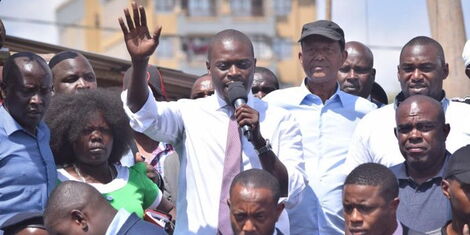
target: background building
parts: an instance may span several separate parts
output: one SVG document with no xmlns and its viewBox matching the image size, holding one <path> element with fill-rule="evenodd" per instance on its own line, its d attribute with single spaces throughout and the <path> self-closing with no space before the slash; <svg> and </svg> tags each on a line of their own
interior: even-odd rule
<svg viewBox="0 0 470 235">
<path fill-rule="evenodd" d="M 143 0 L 137 2 L 146 8 L 149 27 L 152 31 L 157 25 L 163 25 L 163 30 L 156 54 L 152 57 L 150 62 L 157 65 L 199 75 L 206 73 L 205 64 L 209 40 L 212 35 L 224 29 L 231 28 L 242 31 L 250 37 L 253 43 L 258 66 L 264 66 L 269 68 L 277 74 L 283 83 L 297 85 L 305 75 L 297 59 L 298 47 L 297 41 L 303 24 L 316 19 L 315 0 Z M 130 0 L 67 0 L 56 9 L 56 20 L 64 24 L 88 27 L 63 27 L 59 29 L 59 44 L 64 46 L 107 55 L 124 59 L 129 59 L 117 20 L 123 14 L 122 10 L 130 5 Z"/>
</svg>

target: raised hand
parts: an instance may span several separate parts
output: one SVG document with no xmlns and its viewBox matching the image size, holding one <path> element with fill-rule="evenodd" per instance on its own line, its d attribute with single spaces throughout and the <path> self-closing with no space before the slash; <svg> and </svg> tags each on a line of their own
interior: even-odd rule
<svg viewBox="0 0 470 235">
<path fill-rule="evenodd" d="M 152 55 L 159 43 L 159 39 L 161 32 L 162 27 L 158 27 L 152 35 L 150 35 L 147 25 L 147 22 L 145 10 L 142 5 L 137 8 L 136 2 L 132 2 L 133 20 L 131 17 L 130 13 L 128 9 L 124 9 L 124 14 L 126 19 L 127 25 L 126 25 L 121 17 L 119 19 L 119 23 L 121 27 L 122 31 L 124 35 L 124 39 L 129 53 L 133 61 L 138 61 L 147 59 Z"/>
</svg>

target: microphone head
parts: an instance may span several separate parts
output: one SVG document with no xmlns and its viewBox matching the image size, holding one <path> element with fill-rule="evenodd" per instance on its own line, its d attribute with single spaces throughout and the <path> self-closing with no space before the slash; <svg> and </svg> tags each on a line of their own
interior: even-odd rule
<svg viewBox="0 0 470 235">
<path fill-rule="evenodd" d="M 242 82 L 232 82 L 234 83 L 230 83 L 228 87 L 228 97 L 231 105 L 235 105 L 234 104 L 237 99 L 241 99 L 245 100 L 246 103 L 247 99 L 247 92 Z"/>
</svg>

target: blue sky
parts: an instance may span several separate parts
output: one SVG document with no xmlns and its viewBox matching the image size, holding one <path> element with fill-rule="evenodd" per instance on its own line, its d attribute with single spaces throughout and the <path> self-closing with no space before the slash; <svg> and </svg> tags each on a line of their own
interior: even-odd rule
<svg viewBox="0 0 470 235">
<path fill-rule="evenodd" d="M 375 56 L 375 66 L 377 70 L 376 80 L 389 92 L 398 92 L 399 86 L 396 75 L 396 67 L 398 60 L 399 48 L 413 37 L 420 35 L 430 36 L 430 31 L 426 9 L 426 0 L 333 0 L 333 20 L 344 29 L 347 41 L 360 41 L 370 46 Z M 0 16 L 6 16 L 27 19 L 37 19 L 49 21 L 55 21 L 55 9 L 65 0 L 0 0 Z M 16 22 L 4 20 L 8 34 L 54 44 L 58 43 L 58 32 L 56 26 Z M 470 38 L 470 1 L 462 0 L 467 38 Z M 317 14 L 320 20 L 325 17 L 325 0 L 317 0 Z"/>
</svg>

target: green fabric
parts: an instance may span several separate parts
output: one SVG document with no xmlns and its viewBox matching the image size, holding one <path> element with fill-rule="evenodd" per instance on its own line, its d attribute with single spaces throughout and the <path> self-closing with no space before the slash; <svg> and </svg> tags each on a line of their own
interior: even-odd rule
<svg viewBox="0 0 470 235">
<path fill-rule="evenodd" d="M 161 193 L 160 189 L 146 176 L 146 165 L 142 163 L 138 163 L 133 166 L 129 168 L 129 179 L 127 185 L 117 190 L 110 193 L 102 194 L 109 200 L 109 196 L 113 199 L 109 202 L 114 208 L 119 209 L 124 208 L 130 213 L 134 212 L 141 218 L 143 218 L 145 208 L 148 209 Z"/>
<path fill-rule="evenodd" d="M 161 193 L 160 189 L 146 176 L 146 167 L 144 163 L 136 163 L 135 165 L 129 168 L 129 178 L 127 184 L 123 187 L 115 191 L 108 193 L 102 194 L 110 203 L 114 208 L 118 210 L 122 208 L 126 209 L 130 213 L 135 213 L 141 218 L 143 218 L 144 210 L 149 208 L 156 199 L 160 197 Z"/>
</svg>

